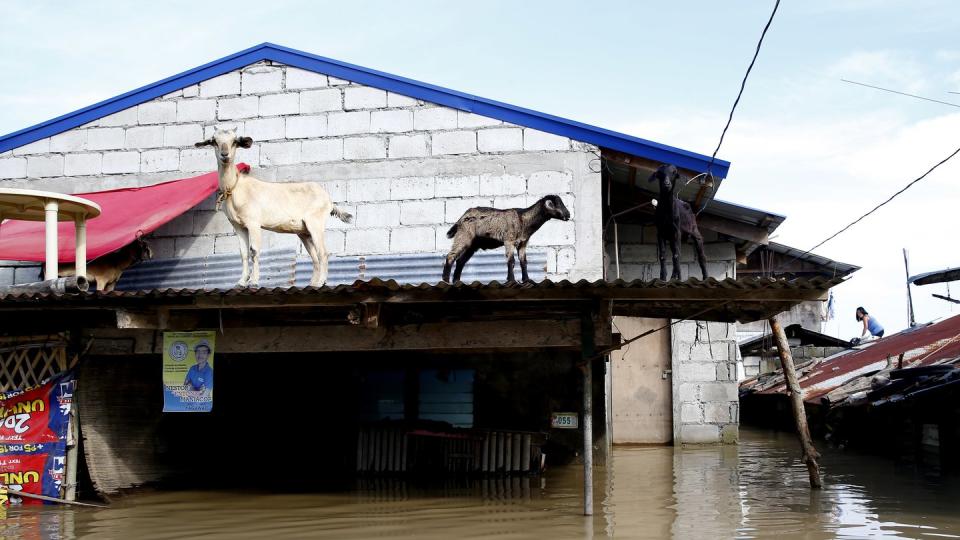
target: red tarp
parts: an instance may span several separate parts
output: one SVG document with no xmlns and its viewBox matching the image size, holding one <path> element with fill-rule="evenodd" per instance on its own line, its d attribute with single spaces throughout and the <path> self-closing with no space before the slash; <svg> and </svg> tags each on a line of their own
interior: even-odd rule
<svg viewBox="0 0 960 540">
<path fill-rule="evenodd" d="M 118 189 L 109 191 L 75 194 L 100 204 L 102 215 L 87 222 L 87 247 L 88 261 L 116 250 L 133 241 L 139 232 L 146 235 L 192 208 L 211 195 L 218 188 L 218 176 L 216 171 L 196 177 L 171 181 L 147 187 Z M 0 225 L 0 260 L 45 261 L 44 222 L 37 222 L 9 220 Z M 75 262 L 75 233 L 73 222 L 60 222 L 58 229 L 59 262 Z M 245 164 L 238 164 L 238 169 L 245 172 L 250 168 Z"/>
</svg>

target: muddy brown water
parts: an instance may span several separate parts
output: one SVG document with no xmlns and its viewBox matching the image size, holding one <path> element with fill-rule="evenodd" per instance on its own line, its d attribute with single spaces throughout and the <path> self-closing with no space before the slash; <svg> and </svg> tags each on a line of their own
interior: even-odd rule
<svg viewBox="0 0 960 540">
<path fill-rule="evenodd" d="M 334 493 L 286 494 L 228 491 L 157 491 L 124 497 L 107 509 L 79 509 L 48 506 L 9 508 L 0 523 L 0 535 L 6 538 L 116 538 L 171 539 L 199 537 L 224 538 L 504 538 L 804 538 L 871 537 L 960 538 L 960 477 L 946 477 L 881 458 L 822 448 L 826 489 L 818 493 L 809 491 L 805 469 L 797 462 L 798 444 L 791 435 L 743 430 L 740 446 L 684 449 L 668 447 L 614 448 L 611 465 L 596 475 L 596 515 L 588 519 L 581 515 L 582 468 L 576 466 L 553 468 L 542 478 L 449 482 L 427 488 L 392 479 L 360 482 L 351 489 Z"/>
</svg>

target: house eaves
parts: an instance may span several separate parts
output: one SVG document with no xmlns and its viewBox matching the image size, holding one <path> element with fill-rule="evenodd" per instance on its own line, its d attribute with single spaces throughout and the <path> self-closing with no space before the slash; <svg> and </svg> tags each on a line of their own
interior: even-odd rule
<svg viewBox="0 0 960 540">
<path fill-rule="evenodd" d="M 0 153 L 63 132 L 189 86 L 261 61 L 271 61 L 335 77 L 468 112 L 539 130 L 583 142 L 700 172 L 706 171 L 711 159 L 706 156 L 598 127 L 524 108 L 464 93 L 269 43 L 264 43 L 173 76 L 33 126 L 0 137 Z M 712 167 L 713 175 L 723 178 L 728 174 L 729 162 L 716 160 Z"/>
</svg>

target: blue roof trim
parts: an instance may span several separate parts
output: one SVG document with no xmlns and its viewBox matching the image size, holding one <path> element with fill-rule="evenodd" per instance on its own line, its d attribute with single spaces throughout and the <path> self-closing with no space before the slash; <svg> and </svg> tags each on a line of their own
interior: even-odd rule
<svg viewBox="0 0 960 540">
<path fill-rule="evenodd" d="M 705 171 L 711 159 L 703 155 L 590 125 L 378 71 L 268 43 L 264 43 L 151 84 L 25 129 L 0 137 L 0 153 L 65 131 L 183 88 L 263 60 L 269 60 L 378 88 L 392 92 L 547 132 L 653 160 L 700 172 Z M 719 159 L 713 164 L 713 175 L 726 177 L 730 163 Z"/>
</svg>

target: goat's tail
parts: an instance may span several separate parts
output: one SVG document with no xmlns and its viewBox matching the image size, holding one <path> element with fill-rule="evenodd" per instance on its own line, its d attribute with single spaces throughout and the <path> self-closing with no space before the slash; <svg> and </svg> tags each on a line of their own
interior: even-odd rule
<svg viewBox="0 0 960 540">
<path fill-rule="evenodd" d="M 446 235 L 448 239 L 449 238 L 452 239 L 456 235 L 458 228 L 460 224 L 461 223 L 457 222 L 449 229 Z"/>
<path fill-rule="evenodd" d="M 339 219 L 346 223 L 352 223 L 353 215 L 341 209 L 334 205 L 331 210 L 330 215 L 335 216 Z"/>
</svg>

